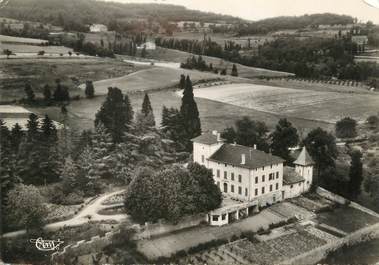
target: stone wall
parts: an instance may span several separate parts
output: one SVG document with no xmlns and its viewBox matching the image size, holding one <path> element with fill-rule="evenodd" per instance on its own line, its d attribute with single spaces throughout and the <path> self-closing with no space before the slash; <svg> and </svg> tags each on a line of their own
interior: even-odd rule
<svg viewBox="0 0 379 265">
<path fill-rule="evenodd" d="M 344 245 L 349 246 L 357 244 L 363 242 L 368 241 L 372 239 L 379 238 L 379 223 L 361 229 L 349 234 L 342 238 L 324 245 L 318 248 L 312 250 L 308 252 L 283 262 L 280 264 L 316 264 L 321 260 L 327 257 L 328 254 L 344 246 Z M 320 187 L 318 187 L 316 191 L 319 195 L 332 201 L 342 204 L 350 203 L 349 205 L 352 207 L 377 217 L 379 217 L 377 213 L 362 206 L 356 203 L 351 202 L 343 197 L 326 190 Z"/>
<path fill-rule="evenodd" d="M 317 187 L 316 192 L 318 194 L 321 196 L 334 202 L 336 202 L 340 204 L 345 204 L 350 201 L 348 200 L 343 197 L 333 193 L 320 187 Z"/>
<path fill-rule="evenodd" d="M 188 216 L 181 219 L 179 223 L 175 225 L 162 221 L 154 224 L 148 223 L 144 225 L 133 225 L 132 227 L 136 232 L 133 239 L 137 240 L 146 239 L 157 236 L 196 226 L 206 220 L 207 214 L 199 214 L 192 216 Z M 97 236 L 93 237 L 88 241 L 83 240 L 70 245 L 65 246 L 62 251 L 53 253 L 51 259 L 52 264 L 64 264 L 64 260 L 66 256 L 72 257 L 85 255 L 98 252 L 108 245 L 112 243 L 112 239 L 114 235 L 121 232 L 117 230 L 112 232 L 107 232 L 104 237 Z"/>
<path fill-rule="evenodd" d="M 92 253 L 95 253 L 100 251 L 105 247 L 110 244 L 112 239 L 115 234 L 119 233 L 119 231 L 115 231 L 113 232 L 107 232 L 103 237 L 97 236 L 91 238 L 91 240 L 87 241 L 84 240 L 76 242 L 75 244 L 68 245 L 63 248 L 63 251 L 53 253 L 51 256 L 51 264 L 65 264 L 64 261 L 65 257 L 70 256 L 68 257 L 73 257 L 85 255 Z"/>
</svg>

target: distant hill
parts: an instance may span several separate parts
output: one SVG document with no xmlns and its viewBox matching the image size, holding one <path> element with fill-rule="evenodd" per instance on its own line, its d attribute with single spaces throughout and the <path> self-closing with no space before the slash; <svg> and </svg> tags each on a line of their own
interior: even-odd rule
<svg viewBox="0 0 379 265">
<path fill-rule="evenodd" d="M 317 14 L 298 16 L 284 16 L 266 19 L 250 23 L 244 26 L 240 27 L 239 32 L 240 35 L 257 34 L 264 34 L 270 32 L 281 30 L 290 29 L 302 29 L 306 27 L 316 27 L 319 25 L 342 25 L 351 24 L 354 22 L 354 18 L 350 16 L 344 15 L 340 15 L 328 13 L 322 14 Z"/>
<path fill-rule="evenodd" d="M 230 16 L 198 11 L 194 10 L 190 10 L 182 6 L 163 4 L 156 4 L 152 3 L 146 4 L 141 4 L 106 2 L 91 0 L 11 0 L 8 5 L 0 10 L 0 16 L 22 20 L 34 21 L 51 24 L 64 27 L 69 30 L 81 30 L 84 25 L 98 23 L 109 25 L 113 23 L 121 21 L 129 21 L 135 19 L 146 19 L 163 22 L 166 21 L 184 21 L 197 19 L 197 21 L 210 22 L 224 21 L 231 23 L 241 21 L 241 19 Z"/>
</svg>

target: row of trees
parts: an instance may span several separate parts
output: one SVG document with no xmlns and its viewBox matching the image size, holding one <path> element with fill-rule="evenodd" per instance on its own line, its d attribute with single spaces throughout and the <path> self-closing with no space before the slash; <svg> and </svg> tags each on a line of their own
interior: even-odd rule
<svg viewBox="0 0 379 265">
<path fill-rule="evenodd" d="M 70 95 L 69 90 L 67 86 L 62 85 L 60 79 L 56 79 L 56 87 L 53 92 L 51 88 L 47 83 L 42 90 L 43 98 L 43 102 L 49 104 L 53 102 L 65 102 L 70 101 Z M 27 83 L 24 88 L 25 96 L 25 101 L 30 104 L 33 104 L 38 102 L 33 88 L 30 83 Z M 95 89 L 92 81 L 88 80 L 85 85 L 85 96 L 88 98 L 93 98 L 95 95 Z"/>
<path fill-rule="evenodd" d="M 333 76 L 342 79 L 362 81 L 379 75 L 379 67 L 374 63 L 363 63 L 355 62 L 353 57 L 354 45 L 349 38 L 333 39 L 321 39 L 313 38 L 302 40 L 294 38 L 284 38 L 265 43 L 259 47 L 257 55 L 242 55 L 239 53 L 240 47 L 232 42 L 228 42 L 228 44 L 223 47 L 209 38 L 201 41 L 197 40 L 177 39 L 172 38 L 168 39 L 156 38 L 156 44 L 163 47 L 180 50 L 201 55 L 213 56 L 244 65 L 294 73 L 298 76 L 310 78 L 327 78 Z"/>
<path fill-rule="evenodd" d="M 227 73 L 227 69 L 225 68 L 219 69 L 215 67 L 214 68 L 212 63 L 208 63 L 210 64 L 208 66 L 206 62 L 200 54 L 197 58 L 194 56 L 187 58 L 186 62 L 180 64 L 180 67 L 186 69 L 194 69 L 202 71 L 208 71 L 217 74 L 220 72 L 221 75 L 226 75 Z M 234 63 L 232 67 L 231 74 L 233 76 L 238 76 L 238 72 L 237 67 Z"/>
</svg>

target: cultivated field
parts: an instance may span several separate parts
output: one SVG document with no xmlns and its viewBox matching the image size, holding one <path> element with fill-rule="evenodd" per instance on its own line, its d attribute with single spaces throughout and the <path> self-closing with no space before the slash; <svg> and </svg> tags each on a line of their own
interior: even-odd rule
<svg viewBox="0 0 379 265">
<path fill-rule="evenodd" d="M 374 93 L 368 94 L 357 94 L 337 92 L 307 90 L 259 85 L 247 84 L 230 84 L 226 85 L 197 89 L 194 92 L 196 97 L 208 99 L 274 114 L 278 114 L 311 120 L 315 120 L 333 123 L 344 117 L 349 116 L 360 121 L 365 120 L 368 116 L 376 113 L 379 102 L 379 95 Z"/>
<path fill-rule="evenodd" d="M 36 45 L 18 44 L 14 44 L 2 43 L 1 46 L 1 51 L 5 50 L 3 49 L 8 49 L 12 51 L 13 53 L 17 54 L 22 53 L 20 54 L 29 53 L 37 53 L 40 51 L 45 51 L 45 54 L 66 54 L 70 51 L 73 51 L 73 49 L 62 46 L 40 46 Z M 13 59 L 16 56 L 12 56 Z"/>
<path fill-rule="evenodd" d="M 63 84 L 68 86 L 73 95 L 78 94 L 83 95 L 83 93 L 77 86 L 83 83 L 87 80 L 93 80 L 93 81 L 122 76 L 144 68 L 143 66 L 134 66 L 130 64 L 115 60 L 102 58 L 94 58 L 88 59 L 80 58 L 73 58 L 51 59 L 50 58 L 38 59 L 28 58 L 30 59 L 2 59 L 0 66 L 0 101 L 18 100 L 24 96 L 24 88 L 27 81 L 31 84 L 37 96 L 41 96 L 42 87 L 46 84 L 49 84 L 51 88 L 55 87 L 55 81 L 58 77 Z"/>
<path fill-rule="evenodd" d="M 148 51 L 147 57 L 152 59 L 159 60 L 174 62 L 179 62 L 177 63 L 185 62 L 187 58 L 193 56 L 193 54 L 186 52 L 176 50 L 157 47 L 156 51 Z M 288 73 L 270 70 L 259 68 L 245 66 L 240 64 L 236 64 L 239 75 L 239 77 L 248 78 L 252 78 L 262 76 L 267 76 L 271 77 L 276 76 L 287 76 L 293 74 Z M 222 69 L 227 68 L 227 73 L 230 75 L 233 63 L 215 57 L 203 56 L 203 58 L 208 64 L 212 63 L 214 68 L 218 68 Z"/>
</svg>

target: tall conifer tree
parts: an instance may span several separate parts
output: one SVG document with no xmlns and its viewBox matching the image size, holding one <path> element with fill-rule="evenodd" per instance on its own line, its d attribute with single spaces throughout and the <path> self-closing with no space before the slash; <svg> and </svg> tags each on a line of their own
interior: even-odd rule
<svg viewBox="0 0 379 265">
<path fill-rule="evenodd" d="M 200 121 L 198 108 L 196 103 L 194 99 L 193 88 L 192 83 L 188 75 L 186 79 L 186 84 L 182 99 L 182 104 L 180 110 L 180 114 L 181 114 L 186 132 L 186 136 L 187 144 L 186 143 L 187 150 L 191 150 L 191 144 L 190 139 L 191 139 L 201 134 L 201 125 Z"/>
<path fill-rule="evenodd" d="M 128 130 L 129 126 L 132 122 L 134 114 L 129 99 L 127 95 L 124 96 L 120 89 L 116 87 L 109 87 L 107 97 L 100 110 L 97 112 L 95 120 L 95 126 L 102 123 L 111 135 L 114 142 L 117 143 L 121 142 L 124 135 Z"/>
</svg>

